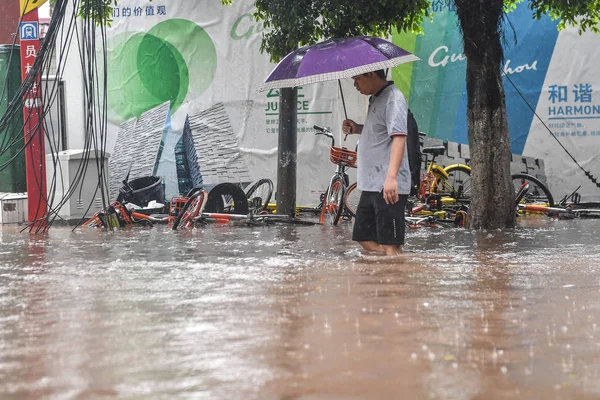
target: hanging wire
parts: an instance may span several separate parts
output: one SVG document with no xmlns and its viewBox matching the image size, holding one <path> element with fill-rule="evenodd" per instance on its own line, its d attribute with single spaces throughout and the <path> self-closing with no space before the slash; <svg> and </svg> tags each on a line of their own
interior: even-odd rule
<svg viewBox="0 0 600 400">
<path fill-rule="evenodd" d="M 535 110 L 527 100 L 520 90 L 517 87 L 512 80 L 507 74 L 503 73 L 508 80 L 529 108 L 546 129 L 555 140 L 571 159 L 579 168 L 590 181 L 595 184 L 597 188 L 600 188 L 600 184 L 595 176 L 589 171 L 585 169 L 565 147 L 552 132 L 550 128 L 547 125 L 536 112 Z"/>
<path fill-rule="evenodd" d="M 47 212 L 42 219 L 44 224 L 34 221 L 25 228 L 37 233 L 47 231 L 59 215 L 61 208 L 69 202 L 75 194 L 79 200 L 84 192 L 83 183 L 93 178 L 97 183 L 92 199 L 100 193 L 104 208 L 108 205 L 108 171 L 104 170 L 107 139 L 106 28 L 104 23 L 97 24 L 90 18 L 77 19 L 81 3 L 80 0 L 56 0 L 48 30 L 29 72 L 8 104 L 5 112 L 0 119 L 0 130 L 3 134 L 0 143 L 0 156 L 12 151 L 17 153 L 0 165 L 0 170 L 6 168 L 26 151 L 31 151 L 32 134 L 23 135 L 31 117 L 33 110 L 23 107 L 23 98 L 34 89 L 41 90 L 43 108 L 38 107 L 39 123 L 29 132 L 35 132 L 43 125 L 45 134 L 45 145 L 49 160 L 33 160 L 47 166 L 51 175 L 46 179 L 48 183 L 48 194 L 37 207 L 47 207 Z M 51 111 L 59 96 L 59 91 L 67 60 L 72 44 L 77 46 L 83 74 L 84 90 L 84 121 L 83 156 L 75 172 L 70 177 L 70 181 L 65 181 L 58 153 L 63 149 L 62 135 L 51 137 L 51 132 L 62 131 L 66 120 L 54 121 Z M 92 156 L 96 164 L 97 176 L 89 177 L 88 169 Z M 42 191 L 44 182 L 35 182 L 37 188 L 28 188 L 28 191 L 37 190 Z M 56 53 L 56 70 L 52 75 L 54 57 Z M 8 89 L 6 83 L 2 88 L 2 96 Z M 92 200 L 87 206 L 86 215 L 94 202 Z M 12 47 L 16 44 L 16 34 Z M 97 64 L 100 56 L 101 66 Z M 96 46 L 99 39 L 100 46 Z"/>
</svg>

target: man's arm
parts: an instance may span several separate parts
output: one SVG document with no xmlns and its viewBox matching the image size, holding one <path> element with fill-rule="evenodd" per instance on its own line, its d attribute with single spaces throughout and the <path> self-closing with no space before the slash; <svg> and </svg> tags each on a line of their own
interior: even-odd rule
<svg viewBox="0 0 600 400">
<path fill-rule="evenodd" d="M 383 197 L 387 204 L 394 204 L 399 200 L 397 178 L 400 168 L 402 160 L 404 156 L 404 152 L 406 140 L 406 134 L 397 134 L 392 136 L 392 144 L 390 158 L 386 180 L 384 184 Z"/>
</svg>

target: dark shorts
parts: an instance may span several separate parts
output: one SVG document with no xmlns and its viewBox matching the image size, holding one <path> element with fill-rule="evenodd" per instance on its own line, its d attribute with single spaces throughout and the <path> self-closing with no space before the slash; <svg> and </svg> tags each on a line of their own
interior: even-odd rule
<svg viewBox="0 0 600 400">
<path fill-rule="evenodd" d="M 367 192 L 363 191 L 357 208 L 353 231 L 352 239 L 359 242 L 368 241 L 372 241 L 382 245 L 403 245 L 405 234 L 405 208 L 408 195 L 399 195 L 399 201 L 394 204 L 386 204 L 382 192 Z"/>
</svg>

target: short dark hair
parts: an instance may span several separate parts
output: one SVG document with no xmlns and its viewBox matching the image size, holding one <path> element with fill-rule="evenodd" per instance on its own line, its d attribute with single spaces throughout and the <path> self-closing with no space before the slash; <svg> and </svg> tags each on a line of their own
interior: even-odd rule
<svg viewBox="0 0 600 400">
<path fill-rule="evenodd" d="M 388 79 L 387 78 L 386 74 L 387 75 L 385 70 L 381 69 L 383 70 L 371 71 L 374 73 L 380 78 L 384 80 Z M 362 74 L 366 76 L 369 73 L 366 73 Z"/>
</svg>

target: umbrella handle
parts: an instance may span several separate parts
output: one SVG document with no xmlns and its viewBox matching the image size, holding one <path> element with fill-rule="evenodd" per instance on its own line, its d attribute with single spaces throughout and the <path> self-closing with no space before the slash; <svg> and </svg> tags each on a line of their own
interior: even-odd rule
<svg viewBox="0 0 600 400">
<path fill-rule="evenodd" d="M 341 80 L 338 79 L 338 83 L 340 91 L 343 107 L 345 118 L 346 119 L 348 119 L 343 92 L 341 84 Z M 344 138 L 344 141 L 346 141 L 348 134 L 346 134 Z"/>
</svg>

